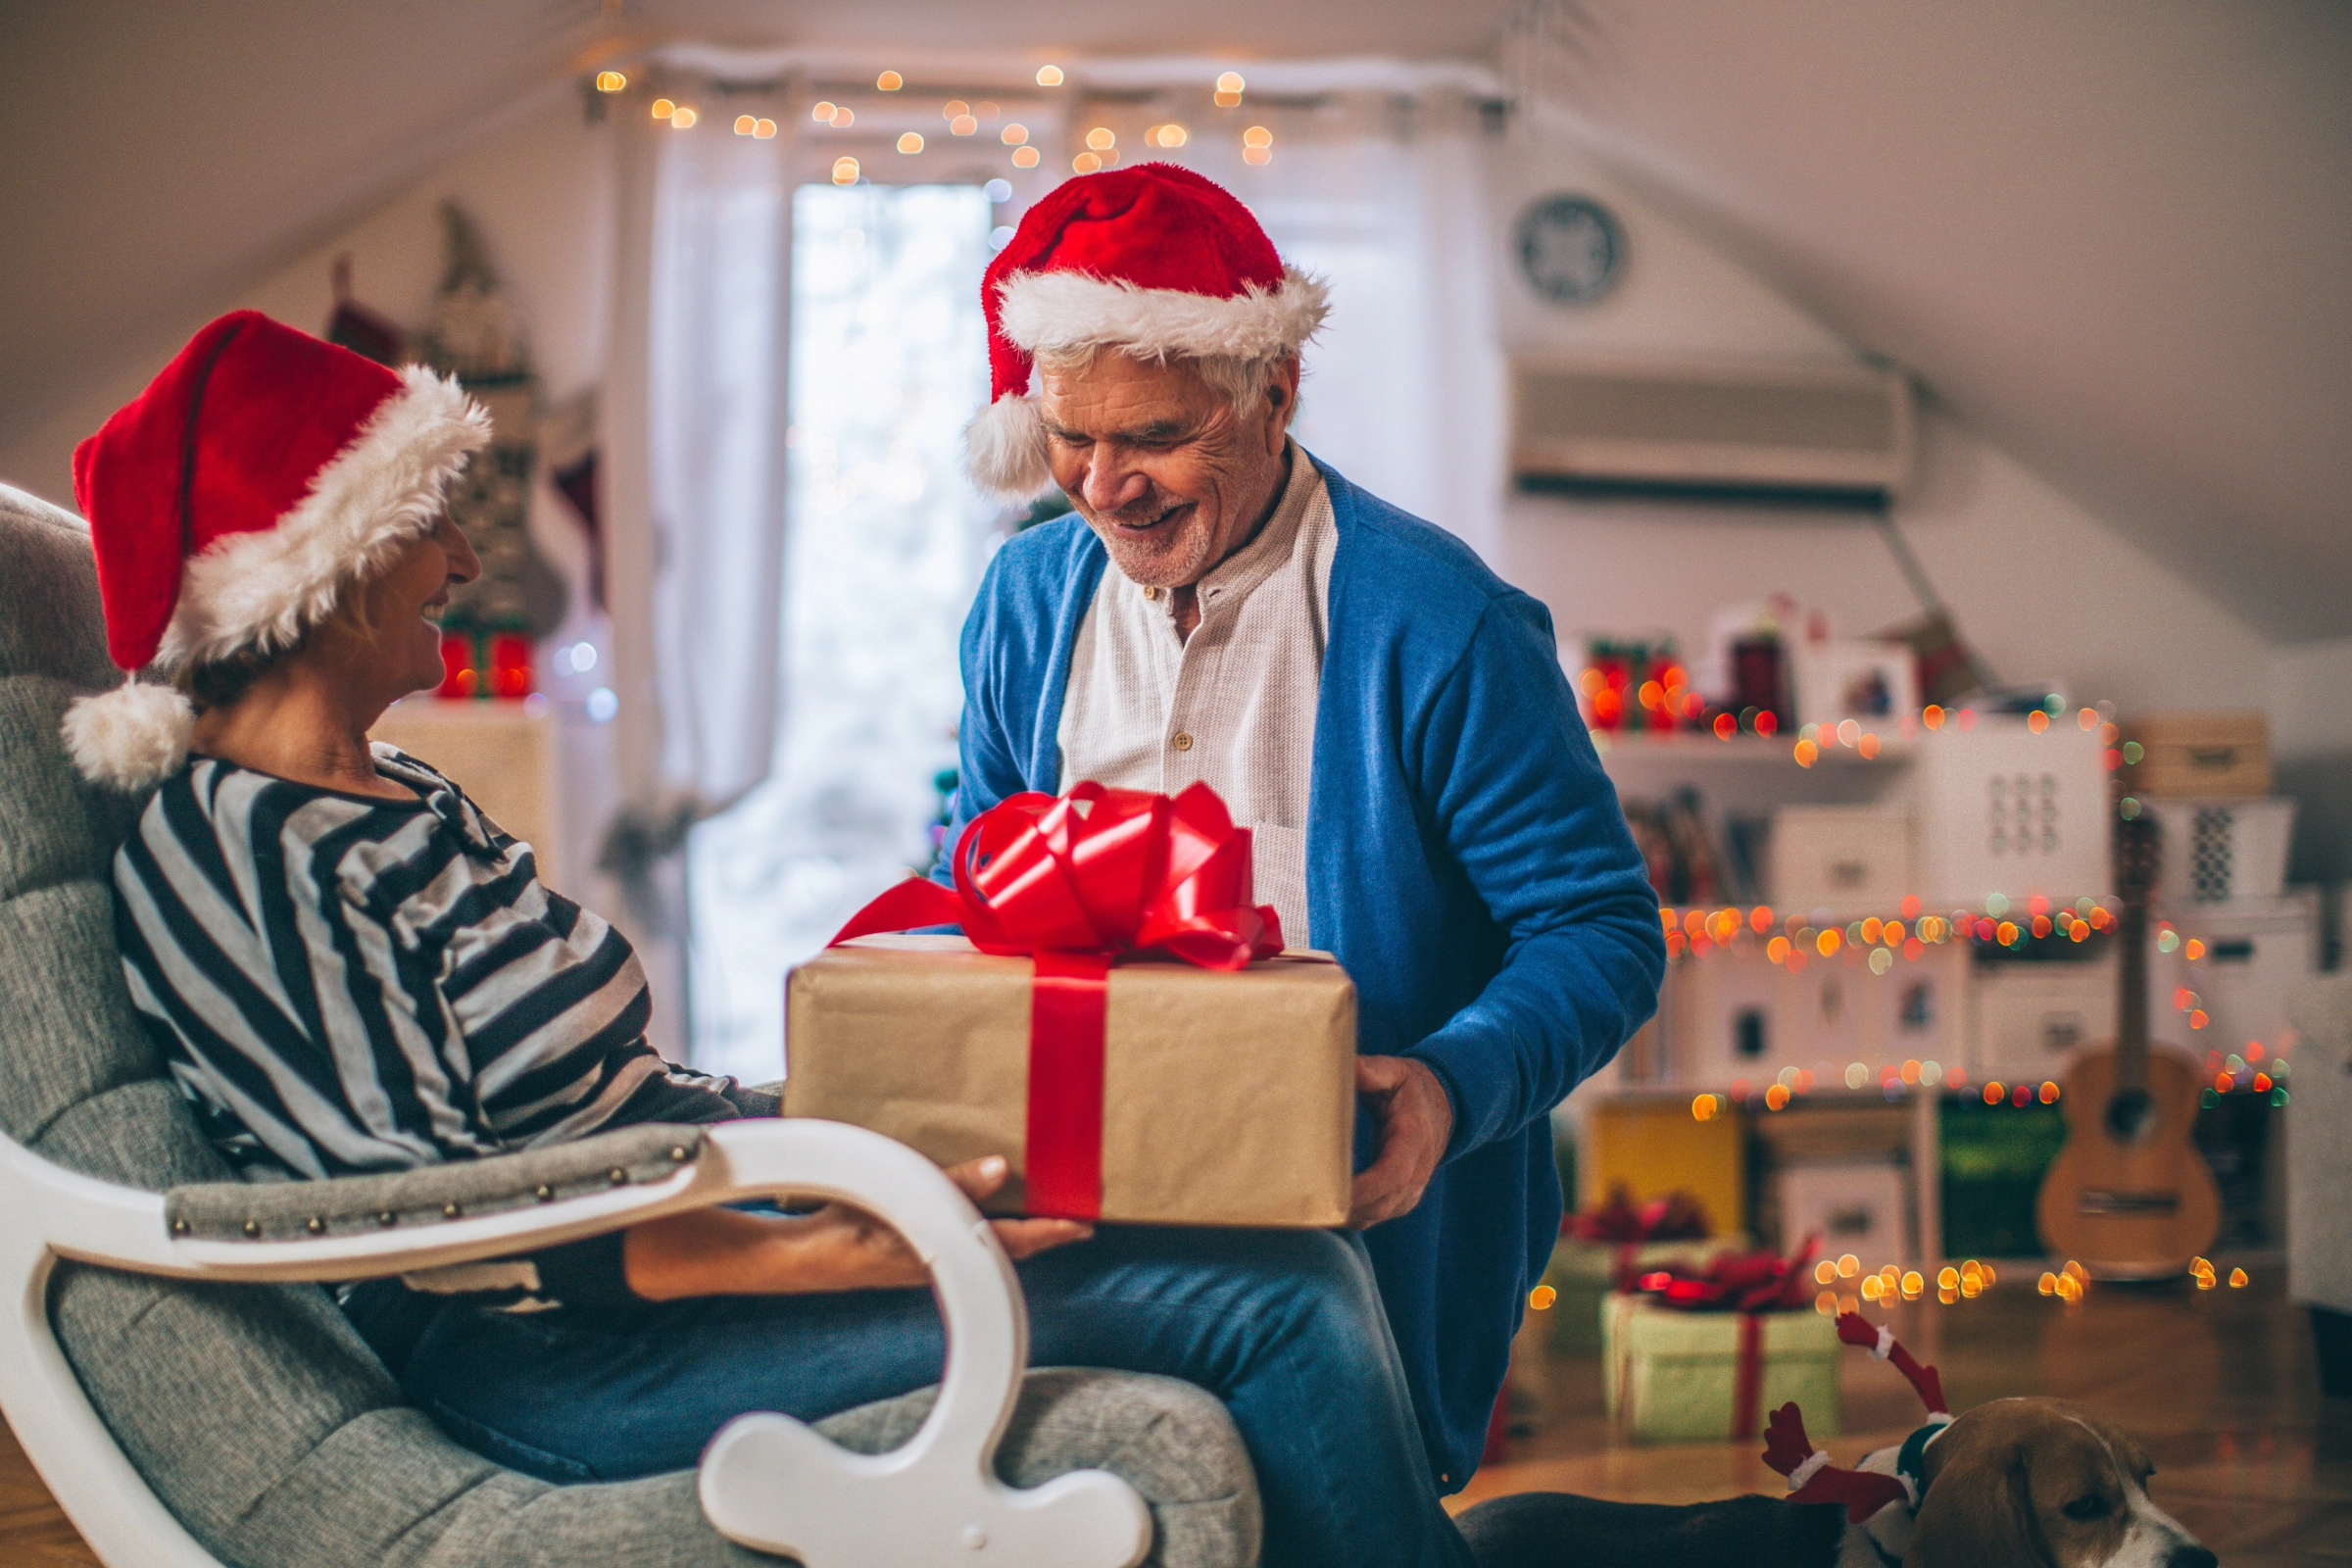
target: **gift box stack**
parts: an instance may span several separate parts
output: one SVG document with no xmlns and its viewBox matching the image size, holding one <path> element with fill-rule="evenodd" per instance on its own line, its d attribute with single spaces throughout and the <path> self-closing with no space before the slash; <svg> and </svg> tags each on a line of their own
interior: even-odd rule
<svg viewBox="0 0 2352 1568">
<path fill-rule="evenodd" d="M 953 853 L 954 891 L 917 878 L 885 892 L 787 981 L 786 1114 L 839 1119 L 888 1134 L 945 1165 L 994 1152 L 1009 1159 L 1013 1176 L 986 1206 L 993 1212 L 1135 1222 L 1288 1227 L 1337 1227 L 1349 1211 L 1354 1108 L 1355 995 L 1345 970 L 1322 955 L 1284 952 L 1273 908 L 1251 905 L 1250 843 L 1212 791 L 1198 785 L 1174 798 L 1082 783 L 1067 796 L 1015 795 L 970 823 Z M 895 934 L 944 923 L 962 926 L 964 937 Z"/>
<path fill-rule="evenodd" d="M 1770 1252 L 1719 1256 L 1703 1269 L 1669 1266 L 1639 1277 L 1636 1290 L 1607 1297 L 1602 1318 L 1604 1397 L 1613 1430 L 1637 1443 L 1749 1440 L 1761 1433 L 1767 1413 L 1792 1400 L 1804 1408 L 1808 1427 L 1819 1437 L 1839 1432 L 1838 1336 L 1835 1320 L 1814 1310 L 1809 1272 L 1814 1248 L 1809 1246 L 1792 1258 Z"/>
<path fill-rule="evenodd" d="M 1587 1355 L 1601 1349 L 1601 1316 L 1610 1294 L 1631 1291 L 1640 1276 L 1672 1267 L 1702 1268 L 1718 1253 L 1746 1251 L 1745 1236 L 1714 1234 L 1704 1208 L 1690 1194 L 1679 1192 L 1636 1205 L 1627 1187 L 1619 1184 L 1598 1209 L 1567 1217 L 1543 1282 L 1554 1290 L 1549 1340 L 1555 1351 Z"/>
</svg>

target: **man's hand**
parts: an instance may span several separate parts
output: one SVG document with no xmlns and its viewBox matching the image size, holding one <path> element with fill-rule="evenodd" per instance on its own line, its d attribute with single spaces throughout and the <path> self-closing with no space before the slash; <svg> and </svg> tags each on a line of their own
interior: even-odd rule
<svg viewBox="0 0 2352 1568">
<path fill-rule="evenodd" d="M 631 1293 L 653 1301 L 720 1295 L 805 1294 L 926 1285 L 930 1274 L 897 1231 L 866 1212 L 836 1201 L 800 1216 L 767 1216 L 724 1208 L 700 1209 L 639 1224 L 628 1229 L 623 1242 L 624 1274 Z M 1093 1235 L 1089 1224 L 1059 1219 L 992 1220 L 999 1241 L 1015 1260 Z M 1002 1188 L 1009 1170 L 1003 1157 L 991 1156 L 947 1168 L 946 1173 L 975 1203 Z"/>
<path fill-rule="evenodd" d="M 1448 1094 L 1431 1069 L 1417 1059 L 1367 1054 L 1356 1059 L 1356 1090 L 1369 1102 L 1380 1127 L 1379 1152 L 1374 1163 L 1354 1177 L 1348 1227 L 1361 1230 L 1410 1211 L 1418 1203 L 1446 1148 L 1454 1116 Z"/>
</svg>

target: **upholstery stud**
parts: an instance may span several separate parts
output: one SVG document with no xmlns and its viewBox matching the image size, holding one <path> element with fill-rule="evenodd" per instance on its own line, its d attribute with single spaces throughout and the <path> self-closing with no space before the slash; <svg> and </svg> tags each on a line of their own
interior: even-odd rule
<svg viewBox="0 0 2352 1568">
<path fill-rule="evenodd" d="M 455 1220 L 461 1216 L 462 1210 L 460 1206 L 455 1200 L 443 1203 L 441 1211 L 445 1219 Z"/>
<path fill-rule="evenodd" d="M 175 1236 L 185 1236 L 190 1234 L 191 1228 L 190 1222 L 184 1218 L 177 1218 L 172 1221 L 171 1229 Z"/>
<path fill-rule="evenodd" d="M 615 1187 L 626 1185 L 629 1179 L 625 1169 L 616 1166 L 608 1171 L 608 1179 L 612 1185 Z"/>
<path fill-rule="evenodd" d="M 243 1233 L 248 1239 L 258 1239 L 262 1233 L 262 1227 L 258 1220 L 248 1219 L 242 1227 Z"/>
<path fill-rule="evenodd" d="M 553 1201 L 555 1197 L 552 1187 L 546 1184 L 539 1184 L 534 1191 L 534 1198 L 536 1201 L 543 1203 Z"/>
<path fill-rule="evenodd" d="M 390 1210 L 383 1210 L 376 1215 L 378 1225 L 387 1228 L 394 1226 L 397 1222 L 397 1214 Z"/>
<path fill-rule="evenodd" d="M 322 1235 L 326 1229 L 326 1222 L 322 1216 L 313 1216 L 307 1223 L 306 1229 L 314 1236 Z"/>
<path fill-rule="evenodd" d="M 688 1150 L 683 1146 L 672 1146 L 668 1152 L 669 1159 L 674 1163 L 684 1163 L 688 1157 Z"/>
</svg>

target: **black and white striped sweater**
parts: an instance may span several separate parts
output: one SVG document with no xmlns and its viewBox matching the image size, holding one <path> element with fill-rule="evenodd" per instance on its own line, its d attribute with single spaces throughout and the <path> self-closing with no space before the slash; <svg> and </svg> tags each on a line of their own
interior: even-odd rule
<svg viewBox="0 0 2352 1568">
<path fill-rule="evenodd" d="M 650 1008 L 645 975 L 628 942 L 602 919 L 538 883 L 530 846 L 511 839 L 433 768 L 379 742 L 374 749 L 380 773 L 418 792 L 413 803 L 339 793 L 201 757 L 159 788 L 115 860 L 117 935 L 133 1002 L 214 1140 L 251 1174 L 311 1178 L 394 1170 L 568 1141 L 601 1129 L 645 1121 L 714 1121 L 737 1115 L 731 1084 L 665 1063 L 643 1039 Z"/>
</svg>

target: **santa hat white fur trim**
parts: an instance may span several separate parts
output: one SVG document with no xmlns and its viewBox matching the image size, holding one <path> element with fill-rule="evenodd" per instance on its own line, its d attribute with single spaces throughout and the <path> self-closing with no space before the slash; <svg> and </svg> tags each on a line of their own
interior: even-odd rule
<svg viewBox="0 0 2352 1568">
<path fill-rule="evenodd" d="M 1000 284 L 1000 329 L 1006 340 L 1032 355 L 1110 344 L 1149 358 L 1212 356 L 1255 360 L 1298 352 L 1318 330 L 1329 311 L 1329 289 L 1323 280 L 1289 267 L 1280 289 L 1270 292 L 1249 284 L 1240 295 L 1225 298 L 1171 289 L 1148 289 L 1072 270 L 1015 273 Z"/>
<path fill-rule="evenodd" d="M 987 494 L 1007 502 L 1026 502 L 1045 492 L 1053 483 L 1042 417 L 1033 394 L 1006 394 L 979 412 L 966 427 L 967 468 L 976 485 Z"/>
<path fill-rule="evenodd" d="M 344 587 L 383 567 L 409 541 L 432 530 L 440 511 L 444 486 L 491 437 L 489 416 L 450 379 L 420 365 L 402 369 L 403 388 L 381 404 L 349 445 L 318 472 L 305 498 L 269 529 L 228 535 L 186 564 L 175 609 L 163 637 L 157 662 L 165 668 L 214 661 L 247 648 L 270 653 L 294 646 L 308 629 L 331 612 Z"/>
<path fill-rule="evenodd" d="M 122 686 L 102 694 L 78 699 L 68 708 L 61 729 L 76 768 L 89 780 L 120 790 L 134 791 L 157 783 L 178 769 L 189 748 L 195 713 L 186 699 L 172 687 L 139 683 L 134 673 Z"/>
</svg>

